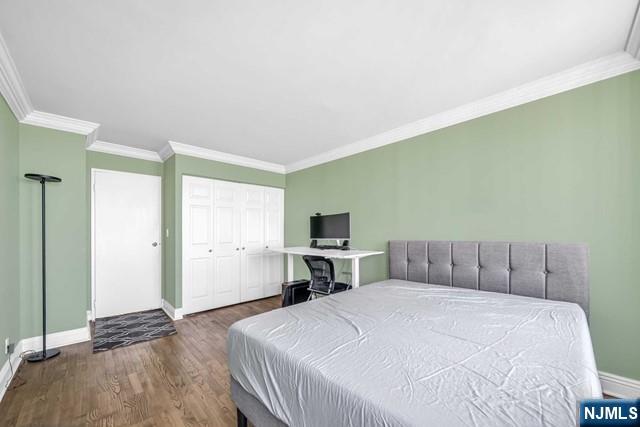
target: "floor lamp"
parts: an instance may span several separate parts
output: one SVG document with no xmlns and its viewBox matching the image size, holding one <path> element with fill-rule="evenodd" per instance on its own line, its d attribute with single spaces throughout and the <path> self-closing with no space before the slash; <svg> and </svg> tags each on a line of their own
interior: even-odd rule
<svg viewBox="0 0 640 427">
<path fill-rule="evenodd" d="M 28 173 L 24 177 L 32 180 L 39 181 L 41 185 L 41 224 L 42 228 L 41 232 L 42 246 L 42 320 L 43 324 L 42 343 L 43 344 L 42 351 L 33 353 L 26 357 L 27 362 L 40 362 L 57 356 L 61 353 L 59 349 L 46 349 L 46 230 L 45 223 L 46 217 L 45 194 L 45 182 L 61 182 L 62 180 L 57 177 L 38 174 Z"/>
</svg>

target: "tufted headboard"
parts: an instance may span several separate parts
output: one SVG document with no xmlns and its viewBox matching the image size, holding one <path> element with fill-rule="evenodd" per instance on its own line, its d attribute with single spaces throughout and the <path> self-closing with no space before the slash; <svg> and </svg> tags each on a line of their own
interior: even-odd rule
<svg viewBox="0 0 640 427">
<path fill-rule="evenodd" d="M 397 240 L 389 242 L 389 278 L 504 293 L 578 303 L 589 317 L 588 247 L 584 244 L 487 242 L 441 241 L 412 241 Z"/>
</svg>

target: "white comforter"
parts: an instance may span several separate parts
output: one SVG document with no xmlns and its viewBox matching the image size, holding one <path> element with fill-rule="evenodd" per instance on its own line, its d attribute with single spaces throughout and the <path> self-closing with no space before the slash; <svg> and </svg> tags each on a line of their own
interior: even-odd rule
<svg viewBox="0 0 640 427">
<path fill-rule="evenodd" d="M 587 322 L 583 311 L 574 304 L 394 280 L 387 280 L 329 297 L 247 318 L 230 327 L 228 340 L 230 372 L 242 387 L 263 403 L 270 412 L 290 426 L 539 426 L 575 426 L 576 402 L 583 398 L 601 398 L 601 392 Z"/>
</svg>

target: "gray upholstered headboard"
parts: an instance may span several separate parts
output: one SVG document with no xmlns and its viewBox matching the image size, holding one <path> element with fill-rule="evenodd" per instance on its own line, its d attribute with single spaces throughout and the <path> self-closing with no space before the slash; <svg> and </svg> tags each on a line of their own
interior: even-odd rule
<svg viewBox="0 0 640 427">
<path fill-rule="evenodd" d="M 389 242 L 389 278 L 396 279 L 496 292 L 578 303 L 589 316 L 588 245 L 583 244 L 537 243 L 431 241 L 409 241 L 398 240 Z"/>
</svg>

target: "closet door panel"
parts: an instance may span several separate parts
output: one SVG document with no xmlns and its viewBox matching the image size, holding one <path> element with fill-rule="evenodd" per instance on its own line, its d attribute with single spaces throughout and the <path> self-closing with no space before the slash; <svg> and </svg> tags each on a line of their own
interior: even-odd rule
<svg viewBox="0 0 640 427">
<path fill-rule="evenodd" d="M 264 296 L 264 287 L 262 271 L 263 271 L 264 255 L 261 253 L 253 253 L 247 254 L 243 257 L 244 280 L 241 291 L 241 297 L 242 301 L 248 301 L 263 298 Z"/>
<path fill-rule="evenodd" d="M 275 247 L 282 247 L 284 244 L 284 189 L 268 188 L 265 191 L 265 246 L 268 250 L 268 246 Z"/>
<path fill-rule="evenodd" d="M 237 279 L 239 267 L 239 257 L 233 255 L 227 256 L 216 256 L 215 268 L 216 272 L 214 285 L 216 300 L 214 305 L 216 306 L 237 303 L 237 294 L 238 292 Z"/>
<path fill-rule="evenodd" d="M 234 304 L 240 302 L 240 279 L 241 269 L 240 230 L 241 226 L 240 217 L 240 208 L 241 192 L 237 189 L 237 184 L 215 181 L 214 212 L 213 218 L 214 226 L 214 258 L 213 307 L 217 307 Z"/>
<path fill-rule="evenodd" d="M 212 299 L 211 284 L 213 280 L 213 268 L 212 264 L 208 258 L 203 258 L 199 259 L 194 259 L 190 260 L 190 271 L 188 277 L 190 279 L 191 287 L 191 296 L 192 301 L 189 312 L 191 312 L 193 306 L 195 306 L 197 301 L 202 301 L 202 305 L 195 310 L 196 311 L 205 310 L 212 306 Z"/>
<path fill-rule="evenodd" d="M 214 279 L 213 238 L 213 183 L 209 180 L 192 177 L 184 177 L 183 182 L 183 307 L 186 314 L 211 309 L 214 297 L 212 284 Z"/>
<path fill-rule="evenodd" d="M 242 274 L 241 301 L 247 301 L 257 299 L 264 297 L 263 267 L 264 261 L 264 188 L 259 186 L 245 185 L 242 190 L 241 215 L 242 222 L 241 226 L 242 244 Z"/>
</svg>

